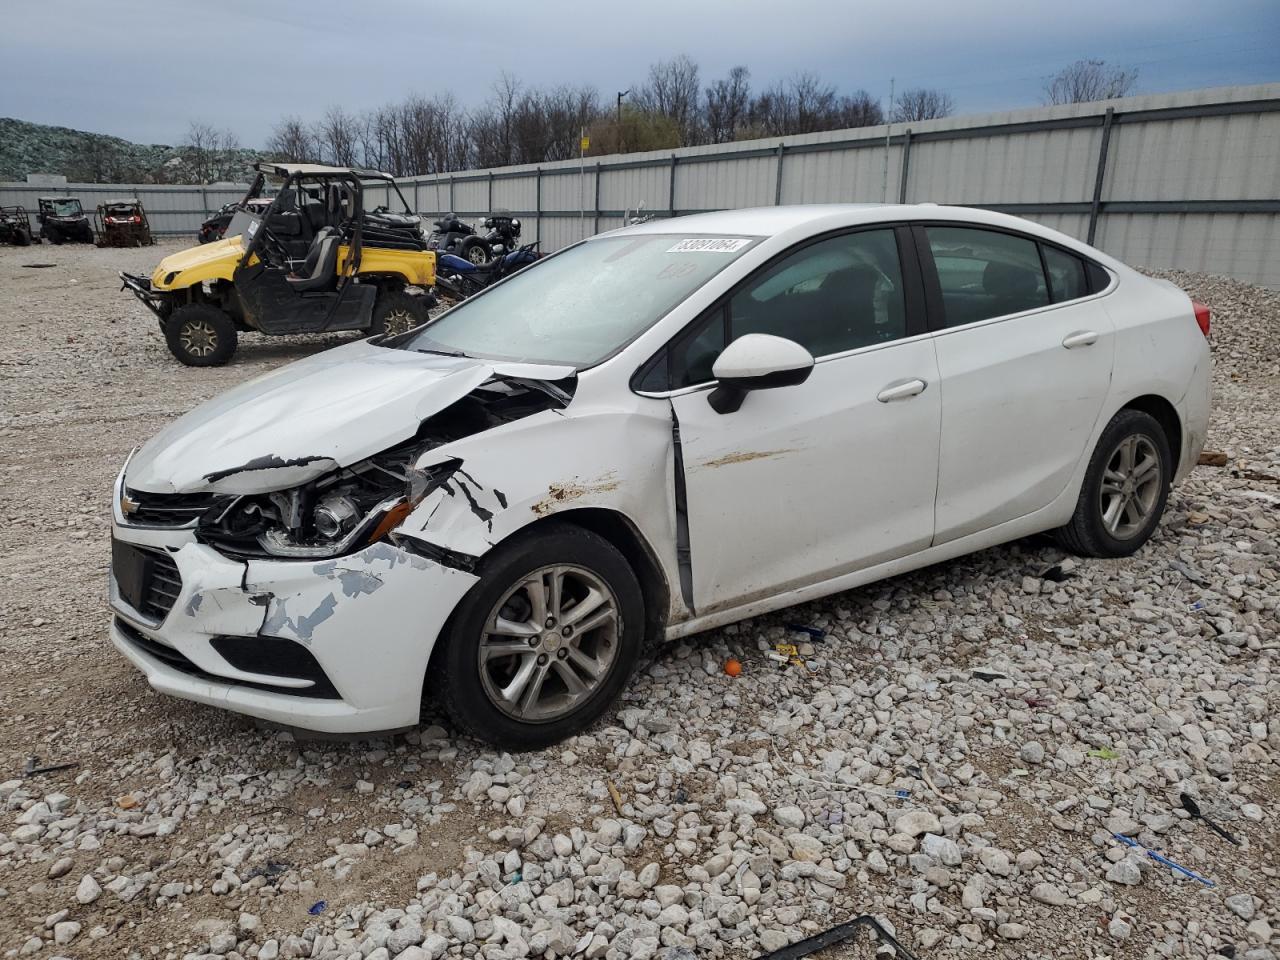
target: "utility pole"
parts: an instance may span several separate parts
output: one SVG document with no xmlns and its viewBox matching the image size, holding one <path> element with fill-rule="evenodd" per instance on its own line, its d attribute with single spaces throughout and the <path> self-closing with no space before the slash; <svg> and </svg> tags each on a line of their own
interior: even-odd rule
<svg viewBox="0 0 1280 960">
<path fill-rule="evenodd" d="M 887 203 L 887 183 L 889 164 L 890 138 L 893 113 L 895 104 L 895 78 L 891 77 L 889 111 L 886 120 L 886 130 L 882 184 L 882 203 Z"/>
<path fill-rule="evenodd" d="M 631 92 L 629 88 L 628 90 L 617 92 L 616 99 L 616 124 L 618 147 L 618 153 L 624 152 L 621 110 L 623 98 Z"/>
</svg>

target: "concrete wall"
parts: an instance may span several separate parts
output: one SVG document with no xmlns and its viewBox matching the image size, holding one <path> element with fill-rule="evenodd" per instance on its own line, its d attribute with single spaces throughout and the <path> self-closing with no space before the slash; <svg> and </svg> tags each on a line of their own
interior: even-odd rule
<svg viewBox="0 0 1280 960">
<path fill-rule="evenodd" d="M 996 208 L 1031 218 L 1083 239 L 1134 265 L 1210 271 L 1280 288 L 1280 84 L 1202 90 L 781 138 L 525 166 L 404 179 L 400 186 L 413 207 L 432 218 L 450 209 L 469 219 L 503 207 L 524 220 L 524 236 L 550 251 L 623 223 L 626 211 L 639 208 L 662 217 L 722 208 L 809 202 L 939 202 Z M 205 188 L 67 185 L 66 191 L 0 183 L 0 203 L 33 205 L 36 194 L 77 193 L 85 203 L 123 194 L 142 197 L 159 232 L 193 232 L 204 213 L 237 196 L 243 188 L 215 186 Z"/>
</svg>

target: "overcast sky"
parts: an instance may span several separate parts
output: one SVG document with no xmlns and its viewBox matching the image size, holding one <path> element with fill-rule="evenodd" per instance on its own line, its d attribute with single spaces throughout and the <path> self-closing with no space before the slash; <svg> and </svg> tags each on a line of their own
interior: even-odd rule
<svg viewBox="0 0 1280 960">
<path fill-rule="evenodd" d="M 813 71 L 843 89 L 864 88 L 887 102 L 891 76 L 899 88 L 930 85 L 951 92 L 961 115 L 1036 105 L 1044 77 L 1073 60 L 1093 56 L 1139 69 L 1139 93 L 1280 80 L 1280 3 L 1275 0 L 858 0 L 645 0 L 638 2 L 395 0 L 217 0 L 4 0 L 0 31 L 0 115 L 106 133 L 141 142 L 178 143 L 193 118 L 233 130 L 245 146 L 261 145 L 276 120 L 289 112 L 313 120 L 333 103 L 354 111 L 448 88 L 468 107 L 483 100 L 503 69 L 532 84 L 591 83 L 611 102 L 614 93 L 644 80 L 649 62 L 686 52 L 701 65 L 704 85 L 739 63 L 749 66 L 756 89 L 799 71 Z"/>
</svg>

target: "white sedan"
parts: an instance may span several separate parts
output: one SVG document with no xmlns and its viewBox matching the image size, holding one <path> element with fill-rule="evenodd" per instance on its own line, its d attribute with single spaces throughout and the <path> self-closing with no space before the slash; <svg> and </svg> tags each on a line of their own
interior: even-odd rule
<svg viewBox="0 0 1280 960">
<path fill-rule="evenodd" d="M 1209 422 L 1209 312 L 1168 282 L 1147 278 L 1072 238 L 1013 216 L 950 206 L 832 205 L 739 210 L 647 223 L 588 239 L 528 268 L 412 332 L 337 347 L 244 384 L 182 417 L 133 454 L 119 477 L 114 504 L 111 639 L 158 691 L 295 727 L 332 732 L 382 731 L 415 725 L 425 699 L 443 705 L 459 727 L 505 748 L 538 748 L 583 729 L 614 702 L 646 643 L 677 638 L 1046 530 L 1081 555 L 1118 558 L 1139 549 L 1158 524 L 1171 486 L 1195 465 Z"/>
</svg>

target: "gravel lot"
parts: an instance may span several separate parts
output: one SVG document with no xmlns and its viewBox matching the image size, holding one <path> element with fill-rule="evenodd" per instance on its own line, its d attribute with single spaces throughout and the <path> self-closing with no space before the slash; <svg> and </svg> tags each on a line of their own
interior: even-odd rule
<svg viewBox="0 0 1280 960">
<path fill-rule="evenodd" d="M 669 648 L 633 681 L 615 715 L 584 736 L 542 754 L 498 755 L 435 724 L 389 740 L 306 742 L 228 714 L 156 695 L 105 640 L 110 485 L 126 453 L 184 410 L 247 377 L 322 348 L 322 342 L 245 337 L 231 366 L 200 372 L 171 360 L 149 315 L 117 286 L 116 269 L 147 270 L 176 244 L 152 249 L 0 248 L 0 460 L 5 498 L 0 520 L 0 955 L 88 957 L 465 957 L 750 958 L 865 912 L 882 917 L 917 957 L 1274 957 L 1280 954 L 1280 361 L 1280 296 L 1216 277 L 1172 276 L 1214 309 L 1216 410 L 1207 448 L 1227 454 L 1225 466 L 1202 466 L 1173 493 L 1163 527 L 1135 559 L 1073 562 L 1046 539 L 1028 540 L 712 633 Z M 1129 835 L 1217 885 L 1183 878 L 1112 836 Z M 1180 809 L 1183 790 L 1241 842 L 1234 847 Z M 777 642 L 800 642 L 804 666 L 781 666 L 766 656 Z M 76 768 L 23 778 L 29 757 Z M 872 957 L 864 942 L 822 956 Z M 736 680 L 721 669 L 730 654 L 745 666 Z M 792 623 L 826 632 L 820 640 L 788 629 Z"/>
</svg>

